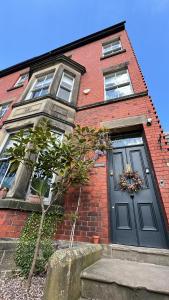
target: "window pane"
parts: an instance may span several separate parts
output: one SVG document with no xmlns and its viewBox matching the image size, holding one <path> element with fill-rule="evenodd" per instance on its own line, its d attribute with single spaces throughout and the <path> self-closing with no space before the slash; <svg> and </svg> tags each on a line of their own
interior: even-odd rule
<svg viewBox="0 0 169 300">
<path fill-rule="evenodd" d="M 121 139 L 113 140 L 112 143 L 113 148 L 124 147 L 128 146 L 139 145 L 143 144 L 143 141 L 142 137 L 133 137 L 135 138 L 131 137 L 133 138 L 129 138 Z"/>
<path fill-rule="evenodd" d="M 4 115 L 8 109 L 9 105 L 7 104 L 3 104 L 5 105 L 0 106 L 0 118 L 4 116 Z"/>
<path fill-rule="evenodd" d="M 48 87 L 46 87 L 42 89 L 41 92 L 41 96 L 46 95 L 48 92 Z"/>
<path fill-rule="evenodd" d="M 44 82 L 43 81 L 43 85 L 48 85 L 49 86 L 52 81 L 52 78 L 46 78 Z"/>
<path fill-rule="evenodd" d="M 5 177 L 1 183 L 2 187 L 7 187 L 9 189 L 11 187 L 15 177 L 16 172 L 11 172 L 10 169 L 10 167 Z"/>
<path fill-rule="evenodd" d="M 41 93 L 41 90 L 36 90 L 38 91 L 33 91 L 32 94 L 31 98 L 33 98 L 40 97 Z"/>
<path fill-rule="evenodd" d="M 72 90 L 73 82 L 73 77 L 70 76 L 66 74 L 64 74 L 61 82 L 61 86 L 64 87 L 70 91 Z"/>
<path fill-rule="evenodd" d="M 46 77 L 46 80 L 52 79 L 54 74 L 54 72 L 49 73 Z"/>
<path fill-rule="evenodd" d="M 8 158 L 8 155 L 5 153 L 7 149 L 8 149 L 13 146 L 13 145 L 15 142 L 16 141 L 12 140 L 12 135 L 11 135 L 4 147 L 0 155 L 0 159 Z"/>
<path fill-rule="evenodd" d="M 120 40 L 118 40 L 114 42 L 113 41 L 112 46 L 113 52 L 121 50 L 122 46 L 121 48 L 121 44 Z"/>
<path fill-rule="evenodd" d="M 129 81 L 129 76 L 127 70 L 121 70 L 123 71 L 115 72 L 114 73 L 110 75 L 105 77 L 105 82 L 106 88 L 115 86 L 125 83 L 128 83 Z"/>
<path fill-rule="evenodd" d="M 118 88 L 119 97 L 126 96 L 124 95 L 129 95 L 133 93 L 132 90 L 131 86 L 129 85 L 126 86 Z"/>
<path fill-rule="evenodd" d="M 118 89 L 117 88 L 115 89 L 111 89 L 106 91 L 106 100 L 108 100 L 113 99 L 118 97 Z"/>
<path fill-rule="evenodd" d="M 116 84 L 116 82 L 115 73 L 114 73 L 112 74 L 110 75 L 112 76 L 106 76 L 105 78 L 105 82 L 106 86 L 110 86 L 111 84 L 111 86 Z"/>
<path fill-rule="evenodd" d="M 112 52 L 112 44 L 110 43 L 111 44 L 104 45 L 103 48 L 103 53 L 106 54 Z"/>
<path fill-rule="evenodd" d="M 62 99 L 67 100 L 65 101 L 69 101 L 70 93 L 70 91 L 66 90 L 60 86 L 57 96 Z"/>
<path fill-rule="evenodd" d="M 0 185 L 1 183 L 1 182 L 7 170 L 9 165 L 9 161 L 0 161 Z"/>
<path fill-rule="evenodd" d="M 19 79 L 18 83 L 21 83 L 25 81 L 26 79 L 27 81 L 28 75 L 29 74 L 23 74 L 25 75 L 21 75 Z"/>
<path fill-rule="evenodd" d="M 72 87 L 71 85 L 66 83 L 67 82 L 63 82 L 61 83 L 61 87 L 62 87 L 68 90 L 69 91 L 71 91 Z"/>
<path fill-rule="evenodd" d="M 120 84 L 124 83 L 129 82 L 129 76 L 127 70 L 123 70 L 116 73 L 116 83 L 117 85 Z"/>
<path fill-rule="evenodd" d="M 22 75 L 21 75 L 15 84 L 15 86 L 20 85 L 26 80 L 27 80 L 28 76 L 28 74 L 24 74 Z"/>
<path fill-rule="evenodd" d="M 34 191 L 38 189 L 40 184 L 43 179 L 44 178 L 35 177 L 35 176 L 32 178 L 30 190 L 32 195 L 37 195 L 37 193 L 38 192 Z M 51 178 L 48 178 L 48 179 L 44 181 L 45 189 L 46 191 L 44 197 L 47 198 L 48 198 L 50 190 L 51 182 L 52 181 Z"/>
<path fill-rule="evenodd" d="M 118 51 L 122 49 L 120 40 L 116 40 L 116 41 L 109 43 L 103 46 L 103 54 L 107 54 L 112 53 Z"/>
<path fill-rule="evenodd" d="M 37 78 L 37 83 L 43 82 L 45 80 L 45 76 L 40 76 L 42 77 Z"/>
<path fill-rule="evenodd" d="M 52 72 L 53 73 L 49 73 L 49 74 L 38 78 L 33 88 L 33 90 L 38 90 L 36 89 L 40 90 L 38 89 L 46 87 L 48 88 L 52 80 L 53 76 L 54 73 Z"/>
<path fill-rule="evenodd" d="M 72 77 L 68 75 L 64 74 L 63 79 L 63 81 L 70 85 L 74 84 L 73 83 L 73 77 Z"/>
<path fill-rule="evenodd" d="M 43 86 L 43 82 L 45 81 L 37 81 L 33 89 L 38 89 L 42 87 Z"/>
</svg>

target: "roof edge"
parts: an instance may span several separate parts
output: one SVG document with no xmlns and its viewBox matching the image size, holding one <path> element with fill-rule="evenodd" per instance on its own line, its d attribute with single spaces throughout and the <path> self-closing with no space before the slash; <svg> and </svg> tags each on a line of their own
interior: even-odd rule
<svg viewBox="0 0 169 300">
<path fill-rule="evenodd" d="M 84 74 L 86 72 L 86 68 L 82 65 L 68 57 L 62 54 L 58 55 L 55 54 L 55 56 L 47 57 L 48 58 L 43 58 L 43 60 L 36 62 L 30 66 L 30 76 L 33 72 L 38 71 L 46 66 L 47 66 L 54 63 L 61 62 L 66 63 L 74 68 L 79 72 L 82 74 Z"/>
<path fill-rule="evenodd" d="M 125 29 L 125 25 L 126 21 L 122 21 L 122 22 L 116 24 L 112 26 L 99 31 L 69 43 L 50 51 L 43 54 L 24 61 L 7 68 L 0 71 L 0 77 L 2 77 L 9 74 L 20 70 L 31 66 L 35 63 L 39 62 L 44 59 L 47 58 L 57 55 L 61 54 L 74 49 L 95 41 L 99 39 L 103 38 L 111 34 L 119 32 Z"/>
</svg>

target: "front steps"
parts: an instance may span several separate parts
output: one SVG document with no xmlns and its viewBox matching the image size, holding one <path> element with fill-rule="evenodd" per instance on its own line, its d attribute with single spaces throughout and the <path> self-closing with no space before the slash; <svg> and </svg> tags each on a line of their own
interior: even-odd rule
<svg viewBox="0 0 169 300">
<path fill-rule="evenodd" d="M 108 245 L 104 252 L 104 257 L 91 266 L 84 270 L 81 274 L 81 299 L 100 300 L 147 300 L 169 300 L 169 251 L 163 249 L 141 248 L 118 245 Z"/>
<path fill-rule="evenodd" d="M 105 245 L 103 255 L 105 257 L 109 257 L 119 259 L 149 263 L 156 264 L 160 265 L 169 266 L 169 250 L 165 249 L 149 248 L 141 247 L 129 246 L 116 244 L 113 244 L 109 245 Z"/>
</svg>

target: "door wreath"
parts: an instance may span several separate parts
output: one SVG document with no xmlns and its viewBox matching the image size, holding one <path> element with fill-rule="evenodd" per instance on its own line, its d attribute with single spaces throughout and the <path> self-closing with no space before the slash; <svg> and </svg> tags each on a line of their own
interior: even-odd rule
<svg viewBox="0 0 169 300">
<path fill-rule="evenodd" d="M 143 182 L 138 173 L 139 172 L 132 171 L 131 168 L 129 168 L 121 175 L 120 176 L 119 184 L 121 191 L 127 191 L 129 193 L 133 193 L 133 192 L 137 193 L 138 191 L 142 189 L 143 185 Z"/>
</svg>

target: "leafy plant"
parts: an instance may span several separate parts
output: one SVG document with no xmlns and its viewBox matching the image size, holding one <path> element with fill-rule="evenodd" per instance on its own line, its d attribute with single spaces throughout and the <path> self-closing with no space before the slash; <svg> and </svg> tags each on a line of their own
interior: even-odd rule
<svg viewBox="0 0 169 300">
<path fill-rule="evenodd" d="M 17 265 L 20 269 L 21 273 L 24 277 L 28 277 L 32 262 L 34 255 L 36 243 L 41 216 L 39 213 L 32 213 L 29 217 L 23 230 L 17 247 L 15 260 Z M 61 219 L 62 217 L 59 206 L 54 212 L 50 212 L 46 215 L 43 223 L 42 234 L 40 244 L 40 250 L 36 261 L 34 273 L 37 274 L 44 272 L 46 264 L 49 258 L 54 252 L 54 247 L 51 239 L 56 229 L 57 224 Z"/>
<path fill-rule="evenodd" d="M 75 213 L 78 217 L 78 212 L 81 200 L 82 186 L 88 182 L 89 178 L 89 172 L 98 156 L 103 154 L 107 146 L 108 138 L 107 132 L 101 129 L 97 130 L 89 127 L 81 127 L 77 125 L 73 132 L 67 135 L 65 134 L 63 141 L 61 143 L 58 137 L 52 133 L 50 125 L 48 121 L 42 120 L 39 125 L 26 131 L 26 132 L 22 130 L 14 136 L 14 146 L 7 150 L 7 155 L 9 155 L 13 170 L 18 167 L 19 162 L 20 163 L 24 164 L 29 174 L 34 172 L 34 180 L 32 182 L 31 189 L 39 196 L 41 208 L 41 212 L 39 225 L 37 227 L 38 232 L 37 232 L 33 258 L 29 257 L 32 262 L 27 281 L 27 287 L 29 290 L 33 274 L 36 269 L 37 261 L 39 259 L 43 236 L 43 225 L 45 221 L 45 217 L 51 207 L 55 203 L 59 203 L 63 198 L 64 193 L 68 190 L 71 185 L 79 186 L 79 194 L 77 208 Z M 44 199 L 47 187 L 48 184 L 53 193 L 52 201 L 46 206 L 44 204 Z M 77 217 L 75 218 L 72 227 L 70 241 L 70 245 L 72 247 Z M 54 175 L 56 179 L 54 183 L 50 179 Z M 95 157 L 92 153 L 95 152 Z M 33 249 L 32 243 L 30 246 Z"/>
</svg>

